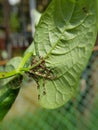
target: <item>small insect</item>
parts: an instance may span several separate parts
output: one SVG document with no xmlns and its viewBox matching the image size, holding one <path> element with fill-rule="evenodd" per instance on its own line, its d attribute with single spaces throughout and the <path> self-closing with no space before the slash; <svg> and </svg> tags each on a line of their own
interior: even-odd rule
<svg viewBox="0 0 98 130">
<path fill-rule="evenodd" d="M 40 77 L 45 78 L 49 80 L 57 79 L 56 78 L 56 76 L 54 76 L 50 73 L 52 72 L 47 71 L 47 73 L 46 74 L 38 72 L 31 71 L 28 73 L 32 74 L 32 76 Z"/>
<path fill-rule="evenodd" d="M 5 77 L 4 73 L 3 75 L 2 73 L 2 77 Z"/>
<path fill-rule="evenodd" d="M 43 95 L 46 95 L 46 90 L 45 85 L 46 81 L 47 80 L 43 79 Z"/>
<path fill-rule="evenodd" d="M 20 85 L 22 82 L 23 77 L 22 76 L 18 76 L 20 77 L 17 77 L 11 81 L 10 82 L 9 87 L 13 88 L 11 89 L 16 89 L 21 87 L 21 85 Z"/>
<path fill-rule="evenodd" d="M 46 67 L 44 58 L 43 57 L 39 57 L 40 59 L 40 63 L 37 59 L 36 61 L 36 57 L 33 57 L 31 66 L 35 64 L 36 65 L 34 69 L 33 70 L 31 69 L 29 73 L 31 74 L 29 75 L 33 75 L 31 76 L 35 77 L 35 80 L 37 78 L 38 80 L 38 77 L 43 78 L 50 80 L 56 79 L 56 75 L 55 77 L 52 72 L 49 68 Z M 37 62 L 39 62 L 38 66 L 37 64 L 36 66 Z"/>
<path fill-rule="evenodd" d="M 38 100 L 40 100 L 40 93 L 38 96 Z"/>
<path fill-rule="evenodd" d="M 82 9 L 87 15 L 88 11 L 86 7 L 83 7 Z"/>
<path fill-rule="evenodd" d="M 44 89 L 43 94 L 44 95 L 46 95 L 46 91 Z"/>
<path fill-rule="evenodd" d="M 37 89 L 41 88 L 40 87 L 39 83 L 38 82 L 39 81 L 36 81 L 37 83 Z"/>
</svg>

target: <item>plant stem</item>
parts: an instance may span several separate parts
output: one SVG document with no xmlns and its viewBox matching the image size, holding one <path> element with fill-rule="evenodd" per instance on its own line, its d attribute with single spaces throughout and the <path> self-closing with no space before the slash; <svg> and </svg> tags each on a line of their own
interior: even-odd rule
<svg viewBox="0 0 98 130">
<path fill-rule="evenodd" d="M 22 61 L 19 66 L 17 70 L 18 71 L 20 72 L 20 69 L 21 71 L 27 61 L 33 54 L 34 53 L 29 52 L 23 57 Z"/>
<path fill-rule="evenodd" d="M 23 68 L 27 61 L 33 54 L 34 53 L 29 52 L 31 53 L 28 52 L 23 58 L 19 66 L 16 70 L 13 70 L 9 72 L 0 72 L 0 79 L 2 79 L 14 76 L 19 74 L 22 75 L 23 75 L 23 71 L 29 71 L 29 68 Z"/>
<path fill-rule="evenodd" d="M 14 76 L 15 75 L 21 74 L 21 72 L 17 72 L 16 70 L 13 70 L 9 72 L 0 72 L 0 79 L 2 79 Z"/>
</svg>

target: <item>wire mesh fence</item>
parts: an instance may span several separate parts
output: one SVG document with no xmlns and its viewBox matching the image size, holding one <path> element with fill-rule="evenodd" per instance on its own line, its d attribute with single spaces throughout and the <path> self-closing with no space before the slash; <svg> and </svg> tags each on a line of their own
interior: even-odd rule
<svg viewBox="0 0 98 130">
<path fill-rule="evenodd" d="M 43 109 L 41 108 L 37 105 L 35 100 L 34 99 L 32 103 L 32 98 L 37 96 L 35 95 L 34 94 L 30 96 L 31 89 L 28 89 L 28 87 L 24 88 L 24 92 L 21 94 L 19 99 L 17 99 L 14 105 L 8 114 L 5 118 L 1 123 L 0 126 L 0 130 L 46 130 L 97 130 L 98 128 L 98 93 L 97 95 L 98 89 L 98 79 L 97 81 L 98 73 L 98 51 L 97 51 L 92 54 L 92 55 L 88 65 L 81 78 L 80 82 L 80 86 L 74 98 L 65 105 L 63 107 L 53 110 L 49 110 Z"/>
</svg>

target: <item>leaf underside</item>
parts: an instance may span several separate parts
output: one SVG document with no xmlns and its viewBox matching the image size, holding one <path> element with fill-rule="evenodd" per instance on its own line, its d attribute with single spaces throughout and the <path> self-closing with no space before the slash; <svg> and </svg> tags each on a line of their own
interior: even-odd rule
<svg viewBox="0 0 98 130">
<path fill-rule="evenodd" d="M 91 0 L 76 0 L 78 1 L 72 0 L 52 0 L 52 1 L 49 6 L 45 12 L 42 16 L 36 29 L 34 40 L 35 52 L 37 56 L 38 57 L 42 57 L 45 62 L 46 67 L 57 77 L 53 79 L 49 79 L 44 77 L 38 79 L 38 83 L 39 85 L 38 89 L 39 97 L 39 101 L 40 105 L 46 108 L 51 108 L 51 109 L 59 107 L 66 103 L 74 94 L 76 91 L 79 81 L 80 76 L 87 63 L 92 51 L 96 38 L 97 31 L 96 28 L 96 16 L 95 1 Z"/>
</svg>

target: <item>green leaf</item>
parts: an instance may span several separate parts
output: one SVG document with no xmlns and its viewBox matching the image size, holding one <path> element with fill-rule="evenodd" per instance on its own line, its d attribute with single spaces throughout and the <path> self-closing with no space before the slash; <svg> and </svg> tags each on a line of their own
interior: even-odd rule
<svg viewBox="0 0 98 130">
<path fill-rule="evenodd" d="M 8 78 L 13 76 L 21 74 L 22 76 L 24 72 L 25 71 L 29 71 L 29 67 L 31 63 L 33 53 L 32 52 L 28 52 L 27 54 L 26 52 L 23 58 L 19 57 L 14 57 L 16 58 L 11 59 L 7 65 L 11 64 L 9 63 L 14 63 L 12 64 L 16 67 L 10 71 L 4 71 L 0 72 L 0 79 Z M 17 64 L 18 62 L 18 66 Z"/>
<path fill-rule="evenodd" d="M 28 53 L 32 53 L 35 54 L 34 41 L 26 50 L 24 54 L 24 56 L 28 54 Z"/>
<path fill-rule="evenodd" d="M 7 66 L 10 65 L 14 66 L 15 69 L 17 69 L 22 60 L 22 57 L 15 57 L 11 59 L 10 59 L 7 64 Z"/>
<path fill-rule="evenodd" d="M 22 81 L 22 77 L 21 75 L 17 75 L 9 78 L 3 79 L 0 80 L 0 120 L 2 120 L 7 112 L 8 112 L 15 100 L 18 94 L 19 90 L 20 87 L 19 87 Z M 12 59 L 7 63 L 5 70 L 7 72 L 17 69 L 17 68 L 19 65 L 22 59 L 21 57 L 17 57 Z"/>
<path fill-rule="evenodd" d="M 18 67 L 22 60 L 22 58 L 20 57 L 15 57 L 10 60 L 9 61 L 6 66 L 5 71 L 0 71 L 0 79 L 10 77 L 15 75 L 19 73 L 17 70 Z M 9 69 L 10 66 L 11 69 Z"/>
<path fill-rule="evenodd" d="M 0 120 L 2 120 L 7 112 L 8 112 L 15 100 L 19 91 L 19 87 L 18 89 L 12 89 L 11 86 L 13 87 L 15 85 L 10 83 L 12 82 L 10 82 L 1 88 L 0 89 Z"/>
<path fill-rule="evenodd" d="M 51 108 L 51 109 L 59 107 L 66 103 L 75 93 L 76 92 L 79 81 L 80 76 L 86 65 L 93 49 L 96 38 L 97 33 L 96 24 L 96 2 L 93 0 L 76 0 L 78 1 L 72 0 L 52 0 L 51 4 L 49 6 L 42 16 L 36 29 L 34 42 L 36 54 L 39 59 L 37 66 L 38 68 L 38 64 L 42 65 L 42 61 L 45 62 L 45 65 L 47 69 L 52 73 L 50 74 L 48 74 L 48 70 L 46 75 L 42 74 L 38 80 L 38 85 L 39 83 L 38 89 L 39 97 L 38 95 L 39 101 L 39 102 L 43 107 L 47 108 Z M 47 77 L 47 75 L 48 75 L 52 75 L 51 78 Z M 45 73 L 46 70 L 44 69 L 44 73 Z"/>
</svg>

